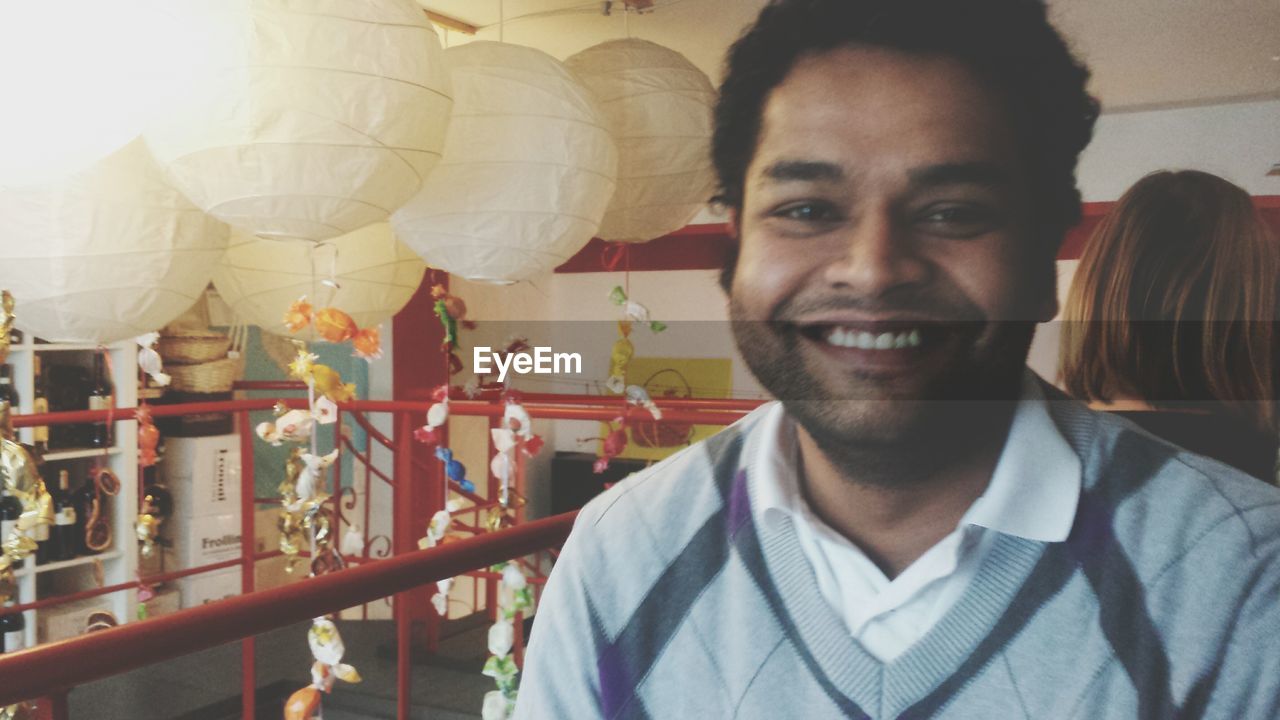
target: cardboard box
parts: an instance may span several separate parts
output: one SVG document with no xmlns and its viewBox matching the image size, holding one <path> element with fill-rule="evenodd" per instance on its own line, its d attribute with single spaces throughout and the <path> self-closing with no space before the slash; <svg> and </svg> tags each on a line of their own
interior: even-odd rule
<svg viewBox="0 0 1280 720">
<path fill-rule="evenodd" d="M 165 453 L 161 467 L 165 484 L 174 499 L 174 518 L 194 518 L 239 512 L 241 496 L 240 435 L 224 435 L 210 437 L 188 438 L 166 438 Z"/>
<path fill-rule="evenodd" d="M 166 520 L 167 532 L 171 538 L 178 568 L 187 569 L 238 558 L 241 554 L 241 523 L 239 513 L 228 513 L 214 516 L 188 518 L 176 517 Z"/>
<path fill-rule="evenodd" d="M 182 609 L 191 608 L 241 594 L 242 584 L 240 568 L 232 568 L 209 573 L 204 573 L 183 578 L 178 581 Z"/>
</svg>

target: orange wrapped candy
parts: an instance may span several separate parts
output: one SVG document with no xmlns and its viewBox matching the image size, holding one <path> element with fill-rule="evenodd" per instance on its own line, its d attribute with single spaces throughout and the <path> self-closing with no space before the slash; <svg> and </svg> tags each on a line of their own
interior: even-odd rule
<svg viewBox="0 0 1280 720">
<path fill-rule="evenodd" d="M 307 300 L 305 295 L 292 303 L 284 315 L 283 319 L 289 331 L 295 333 L 304 329 L 311 323 L 313 307 Z"/>
<path fill-rule="evenodd" d="M 352 340 L 355 356 L 364 359 L 377 359 L 382 357 L 380 338 L 380 327 L 362 329 L 356 333 Z"/>
<path fill-rule="evenodd" d="M 324 340 L 334 343 L 344 342 L 355 337 L 359 329 L 352 317 L 337 308 L 328 307 L 315 312 L 311 320 L 316 331 Z"/>
<path fill-rule="evenodd" d="M 319 713 L 321 701 L 321 692 L 312 686 L 308 686 L 293 693 L 286 702 L 283 715 L 284 720 L 313 720 Z"/>
</svg>

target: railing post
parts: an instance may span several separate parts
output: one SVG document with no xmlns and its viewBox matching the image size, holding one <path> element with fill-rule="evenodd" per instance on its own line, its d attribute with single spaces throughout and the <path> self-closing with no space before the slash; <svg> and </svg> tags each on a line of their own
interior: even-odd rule
<svg viewBox="0 0 1280 720">
<path fill-rule="evenodd" d="M 395 440 L 396 444 L 394 476 L 396 480 L 393 501 L 394 512 L 393 543 L 394 554 L 398 556 L 410 551 L 413 544 L 412 536 L 413 524 L 412 482 L 413 468 L 412 425 L 409 413 L 400 411 L 395 417 Z M 393 605 L 396 627 L 397 669 L 397 720 L 408 720 L 411 705 L 412 617 L 410 611 L 411 593 L 402 591 L 394 596 Z"/>
<path fill-rule="evenodd" d="M 490 416 L 488 420 L 489 430 L 487 440 L 488 453 L 485 468 L 488 492 L 486 498 L 490 502 L 495 502 L 499 500 L 500 491 L 500 481 L 493 473 L 488 470 L 497 452 L 493 439 L 492 430 L 500 427 L 500 417 Z M 485 590 L 486 615 L 490 623 L 496 622 L 498 615 L 498 582 L 490 578 L 484 578 Z M 477 526 L 484 527 L 488 520 L 477 516 Z"/>
<path fill-rule="evenodd" d="M 69 701 L 69 690 L 55 693 L 48 697 L 49 705 L 49 716 L 50 720 L 70 720 Z"/>
<path fill-rule="evenodd" d="M 242 594 L 249 595 L 255 588 L 255 564 L 256 542 L 255 520 L 256 506 L 255 502 L 256 490 L 254 471 L 254 437 L 248 411 L 239 411 L 237 415 L 237 425 L 240 436 L 241 470 L 241 560 Z M 242 717 L 246 720 L 254 720 L 256 707 L 256 672 L 255 637 L 249 636 L 241 641 L 242 682 Z"/>
</svg>

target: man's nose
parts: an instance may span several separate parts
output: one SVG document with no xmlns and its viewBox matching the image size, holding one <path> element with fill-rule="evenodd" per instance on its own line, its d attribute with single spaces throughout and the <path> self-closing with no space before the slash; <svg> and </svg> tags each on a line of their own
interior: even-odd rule
<svg viewBox="0 0 1280 720">
<path fill-rule="evenodd" d="M 843 288 L 865 297 L 879 297 L 899 287 L 923 283 L 928 279 L 928 265 L 920 256 L 914 240 L 888 207 L 862 213 L 850 223 L 842 237 L 844 251 L 837 261 L 826 267 L 825 280 L 833 286 Z"/>
</svg>

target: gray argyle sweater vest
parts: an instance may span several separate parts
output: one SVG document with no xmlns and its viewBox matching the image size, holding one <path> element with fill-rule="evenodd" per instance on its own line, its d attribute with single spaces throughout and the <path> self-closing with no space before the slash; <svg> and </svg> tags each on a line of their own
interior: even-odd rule
<svg viewBox="0 0 1280 720">
<path fill-rule="evenodd" d="M 1181 451 L 1116 418 L 1057 399 L 1049 408 L 1060 430 L 1083 461 L 1084 487 L 1072 533 L 1063 543 L 1041 543 L 1003 534 L 962 598 L 925 636 L 891 664 L 881 663 L 859 646 L 821 595 L 790 524 L 768 530 L 754 526 L 752 468 L 760 412 L 612 488 L 585 508 L 553 572 L 534 623 L 515 717 L 522 719 L 847 718 L 1081 719 L 1170 719 L 1277 720 L 1280 710 L 1280 491 L 1217 462 Z"/>
</svg>

